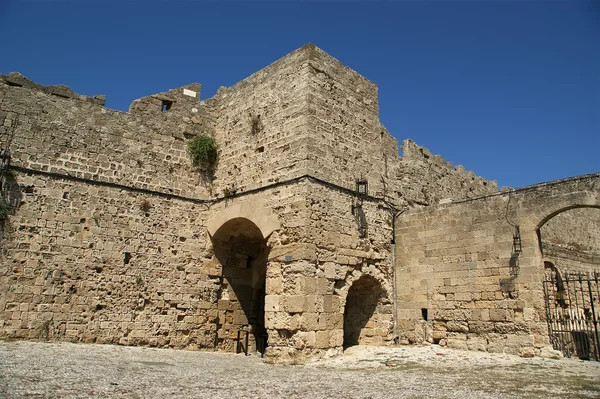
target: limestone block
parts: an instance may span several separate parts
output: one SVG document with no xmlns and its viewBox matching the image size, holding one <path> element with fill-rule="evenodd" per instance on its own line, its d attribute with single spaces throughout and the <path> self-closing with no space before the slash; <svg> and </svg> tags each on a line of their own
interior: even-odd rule
<svg viewBox="0 0 600 399">
<path fill-rule="evenodd" d="M 331 332 L 329 331 L 316 331 L 316 335 L 315 344 L 316 348 L 323 349 L 329 348 L 330 346 L 331 336 Z"/>
<path fill-rule="evenodd" d="M 296 313 L 292 315 L 288 322 L 287 329 L 294 331 L 300 330 L 302 327 L 302 314 L 298 313 Z"/>
<path fill-rule="evenodd" d="M 489 312 L 489 316 L 491 321 L 506 321 L 507 319 L 507 310 L 503 309 L 490 309 Z"/>
<path fill-rule="evenodd" d="M 265 290 L 267 294 L 279 294 L 283 293 L 283 280 L 281 276 L 276 276 L 278 277 L 267 277 L 266 280 L 266 285 Z"/>
<path fill-rule="evenodd" d="M 300 328 L 306 331 L 317 330 L 319 327 L 319 315 L 316 313 L 312 313 L 304 312 L 303 314 L 302 312 L 301 322 L 301 326 Z"/>
<path fill-rule="evenodd" d="M 535 357 L 538 352 L 535 348 L 531 347 L 521 347 L 523 348 L 519 348 L 519 352 L 518 352 L 520 357 L 529 358 Z"/>
<path fill-rule="evenodd" d="M 298 338 L 305 342 L 306 347 L 312 348 L 316 346 L 316 332 L 314 331 L 309 331 L 305 332 L 300 332 L 297 334 Z"/>
<path fill-rule="evenodd" d="M 555 359 L 559 359 L 563 357 L 563 355 L 561 351 L 553 349 L 553 347 L 551 346 L 545 346 L 540 349 L 540 351 L 539 355 L 544 358 Z"/>
<path fill-rule="evenodd" d="M 469 292 L 457 292 L 456 294 L 455 292 L 455 297 L 454 299 L 458 301 L 471 301 L 472 299 L 472 294 Z"/>
<path fill-rule="evenodd" d="M 244 325 L 248 324 L 248 320 L 246 315 L 244 311 L 238 310 L 237 310 L 233 312 L 233 324 L 236 325 Z"/>
<path fill-rule="evenodd" d="M 346 266 L 338 264 L 334 262 L 327 262 L 323 265 L 324 267 L 325 277 L 329 279 L 336 280 L 344 279 L 346 274 Z"/>
<path fill-rule="evenodd" d="M 446 338 L 447 336 L 447 331 L 445 330 L 433 330 L 432 337 L 434 341 L 434 342 L 438 342 L 442 339 Z"/>
<path fill-rule="evenodd" d="M 292 295 L 288 296 L 283 297 L 285 311 L 289 313 L 296 313 L 305 311 L 306 307 L 306 296 L 302 295 Z"/>
<path fill-rule="evenodd" d="M 317 312 L 322 310 L 322 297 L 318 295 L 306 295 L 305 310 L 303 311 L 308 312 Z"/>
<path fill-rule="evenodd" d="M 337 255 L 336 258 L 336 262 L 342 265 L 356 266 L 362 263 L 362 258 L 360 258 L 352 256 L 341 255 Z"/>
<path fill-rule="evenodd" d="M 524 308 L 523 309 L 523 320 L 527 322 L 535 321 L 537 317 L 537 313 L 535 309 L 526 307 Z"/>
<path fill-rule="evenodd" d="M 489 313 L 489 309 L 474 309 L 472 312 L 472 320 L 475 321 L 488 321 L 490 320 Z"/>
<path fill-rule="evenodd" d="M 317 293 L 317 279 L 314 277 L 304 277 L 301 279 L 301 283 L 303 288 L 303 292 L 307 294 L 313 294 Z M 312 265 L 311 268 L 312 270 Z"/>
<path fill-rule="evenodd" d="M 339 347 L 343 345 L 344 338 L 344 334 L 343 329 L 337 329 L 330 332 L 330 346 L 333 347 Z"/>
<path fill-rule="evenodd" d="M 452 338 L 447 338 L 445 341 L 447 347 L 462 350 L 467 350 L 468 348 L 467 343 L 465 340 L 461 340 Z"/>
<path fill-rule="evenodd" d="M 272 248 L 269 254 L 269 261 L 288 262 L 292 262 L 300 260 L 306 260 L 311 262 L 315 262 L 317 258 L 316 253 L 316 245 L 309 243 L 295 243 L 293 244 L 279 246 Z"/>
<path fill-rule="evenodd" d="M 281 296 L 277 295 L 266 295 L 265 298 L 265 312 L 278 312 L 282 310 L 281 307 Z"/>
<path fill-rule="evenodd" d="M 343 314 L 341 313 L 325 313 L 327 322 L 328 329 L 336 329 L 343 328 L 344 322 Z"/>
<path fill-rule="evenodd" d="M 297 274 L 305 276 L 313 276 L 316 271 L 316 266 L 308 261 L 301 260 L 294 262 L 287 264 L 283 267 L 284 271 L 284 274 Z"/>
<path fill-rule="evenodd" d="M 453 321 L 449 321 L 446 323 L 447 331 L 452 332 L 456 332 L 465 333 L 469 332 L 469 326 L 467 322 L 465 321 L 459 321 L 461 322 Z"/>
<path fill-rule="evenodd" d="M 323 311 L 329 313 L 339 313 L 343 311 L 342 307 L 343 305 L 343 299 L 336 295 L 323 295 Z"/>
<path fill-rule="evenodd" d="M 326 278 L 318 277 L 317 280 L 317 293 L 321 295 L 325 295 L 334 293 L 333 292 L 333 283 L 332 283 Z"/>
<path fill-rule="evenodd" d="M 487 349 L 487 339 L 483 337 L 476 336 L 472 334 L 469 334 L 466 341 L 467 347 L 468 350 L 479 351 L 486 351 Z"/>
</svg>

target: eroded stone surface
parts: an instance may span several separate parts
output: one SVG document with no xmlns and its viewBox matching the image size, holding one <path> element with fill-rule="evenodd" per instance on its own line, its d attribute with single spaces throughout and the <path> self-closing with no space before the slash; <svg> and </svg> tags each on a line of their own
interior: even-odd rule
<svg viewBox="0 0 600 399">
<path fill-rule="evenodd" d="M 2 194 L 11 208 L 1 236 L 0 291 L 0 337 L 234 351 L 248 332 L 250 350 L 260 349 L 268 341 L 268 360 L 298 364 L 331 351 L 340 352 L 345 342 L 386 345 L 396 342 L 437 342 L 462 349 L 538 353 L 549 341 L 543 325 L 543 300 L 539 285 L 544 263 L 535 234 L 541 220 L 566 208 L 580 205 L 578 193 L 588 193 L 585 205 L 598 206 L 598 176 L 589 177 L 587 186 L 577 187 L 568 182 L 499 195 L 497 185 L 448 162 L 407 138 L 398 155 L 398 144 L 380 123 L 376 85 L 309 43 L 231 87 L 222 87 L 212 99 L 200 100 L 201 84 L 195 83 L 135 100 L 127 113 L 106 109 L 102 96 L 87 98 L 63 86 L 42 87 L 18 74 L 0 75 L 0 140 L 9 168 L 2 171 Z M 590 268 L 590 254 L 576 251 L 598 241 L 597 218 L 558 217 L 547 224 L 548 231 L 589 234 L 566 258 Z M 215 166 L 193 166 L 186 151 L 187 142 L 200 134 L 216 139 L 219 159 Z M 514 226 L 505 222 L 508 215 L 522 226 L 524 253 L 519 259 L 521 274 L 501 289 L 499 280 L 511 277 L 510 254 Z M 549 243 L 557 243 L 557 235 L 551 232 Z M 359 300 L 368 296 L 369 307 Z"/>
</svg>

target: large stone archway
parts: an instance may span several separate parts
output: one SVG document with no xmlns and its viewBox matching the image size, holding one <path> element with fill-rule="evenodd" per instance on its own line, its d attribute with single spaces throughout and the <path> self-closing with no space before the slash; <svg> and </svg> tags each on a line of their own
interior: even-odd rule
<svg viewBox="0 0 600 399">
<path fill-rule="evenodd" d="M 217 332 L 215 346 L 218 350 L 235 351 L 238 346 L 238 340 L 240 346 L 249 351 L 263 351 L 266 346 L 266 333 L 264 319 L 265 282 L 268 254 L 269 250 L 260 229 L 250 220 L 243 218 L 235 218 L 223 224 L 212 237 L 215 256 L 221 265 L 221 273 L 219 285 L 218 300 Z"/>
<path fill-rule="evenodd" d="M 540 251 L 545 261 L 550 261 L 563 272 L 573 273 L 578 272 L 592 272 L 600 269 L 600 206 L 590 205 L 572 205 L 553 212 L 547 217 L 543 219 L 537 230 Z"/>
<path fill-rule="evenodd" d="M 267 240 L 272 233 L 280 228 L 278 218 L 259 201 L 255 200 L 232 203 L 211 218 L 206 225 L 211 238 L 216 258 L 221 266 L 221 272 L 218 294 L 218 313 L 216 325 L 215 348 L 226 351 L 236 351 L 238 347 L 253 351 L 264 352 L 267 342 L 267 334 L 264 317 L 266 273 L 270 249 L 267 244 Z M 246 333 L 248 337 L 246 348 Z"/>
</svg>

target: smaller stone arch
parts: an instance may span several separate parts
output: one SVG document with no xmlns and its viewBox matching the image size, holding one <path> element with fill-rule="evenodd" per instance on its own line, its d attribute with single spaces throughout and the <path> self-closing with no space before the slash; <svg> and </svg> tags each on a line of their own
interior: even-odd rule
<svg viewBox="0 0 600 399">
<path fill-rule="evenodd" d="M 387 293 L 379 279 L 369 274 L 362 274 L 359 277 L 352 279 L 347 291 L 344 312 L 344 337 L 343 344 L 344 348 L 357 345 L 382 345 L 388 340 L 393 323 L 393 315 L 392 306 Z"/>
</svg>

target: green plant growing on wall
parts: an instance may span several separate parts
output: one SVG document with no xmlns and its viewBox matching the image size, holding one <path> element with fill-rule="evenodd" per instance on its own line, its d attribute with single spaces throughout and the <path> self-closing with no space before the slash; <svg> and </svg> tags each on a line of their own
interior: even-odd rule
<svg viewBox="0 0 600 399">
<path fill-rule="evenodd" d="M 218 159 L 217 146 L 214 138 L 207 136 L 201 135 L 195 137 L 188 142 L 187 146 L 188 152 L 193 164 L 201 167 L 208 168 L 214 167 Z"/>
</svg>

